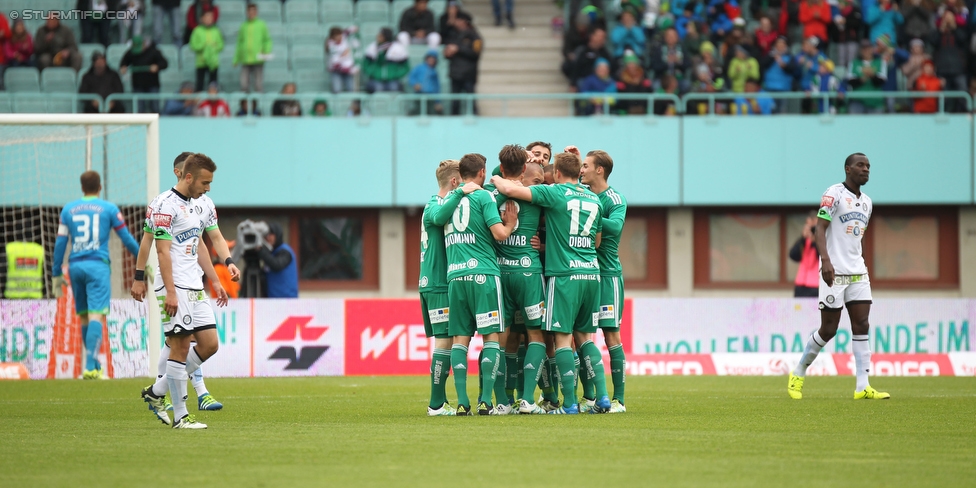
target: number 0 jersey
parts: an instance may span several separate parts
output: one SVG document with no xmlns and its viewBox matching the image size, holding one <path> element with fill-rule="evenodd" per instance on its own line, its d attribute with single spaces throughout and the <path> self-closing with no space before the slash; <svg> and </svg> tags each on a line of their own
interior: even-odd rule
<svg viewBox="0 0 976 488">
<path fill-rule="evenodd" d="M 542 208 L 532 203 L 512 200 L 503 195 L 491 184 L 486 184 L 484 189 L 492 193 L 498 205 L 499 214 L 503 213 L 508 205 L 517 205 L 518 217 L 515 229 L 509 238 L 503 241 L 496 241 L 497 259 L 501 273 L 542 273 L 543 269 L 538 250 L 534 249 L 531 245 L 531 239 L 538 231 L 542 213 Z"/>
<path fill-rule="evenodd" d="M 172 242 L 170 253 L 172 264 L 174 285 L 180 288 L 198 290 L 203 288 L 202 278 L 203 272 L 197 261 L 197 248 L 202 232 L 217 229 L 217 216 L 212 201 L 208 198 L 191 199 L 172 189 L 157 196 L 149 205 L 146 217 L 145 231 L 153 234 L 155 240 L 168 240 Z M 157 288 L 163 285 L 160 268 L 156 267 L 155 278 Z"/>
<path fill-rule="evenodd" d="M 830 222 L 826 232 L 827 253 L 837 275 L 851 275 L 866 274 L 868 271 L 862 255 L 862 238 L 867 227 L 873 208 L 872 200 L 861 191 L 860 198 L 843 183 L 839 183 L 828 188 L 822 197 L 818 217 Z"/>
<path fill-rule="evenodd" d="M 448 264 L 447 275 L 448 281 L 464 276 L 477 274 L 496 275 L 500 274 L 496 259 L 493 235 L 490 230 L 490 226 L 502 222 L 494 199 L 488 191 L 476 190 L 460 199 L 451 219 L 444 227 L 444 239 Z"/>
<path fill-rule="evenodd" d="M 538 185 L 530 187 L 533 203 L 545 208 L 546 229 L 547 233 L 545 273 L 547 277 L 569 276 L 579 274 L 599 274 L 600 270 L 595 245 L 595 236 L 602 231 L 602 211 L 599 198 L 592 192 L 581 185 L 570 183 L 562 183 L 550 186 Z"/>
</svg>

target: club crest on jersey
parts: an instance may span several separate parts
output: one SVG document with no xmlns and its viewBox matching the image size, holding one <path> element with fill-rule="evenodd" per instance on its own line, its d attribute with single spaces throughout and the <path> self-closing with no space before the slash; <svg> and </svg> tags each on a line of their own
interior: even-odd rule
<svg viewBox="0 0 976 488">
<path fill-rule="evenodd" d="M 467 261 L 467 268 L 470 269 L 476 268 L 478 265 L 478 260 L 474 258 L 472 258 Z"/>
<path fill-rule="evenodd" d="M 442 308 L 438 309 L 434 309 L 428 310 L 429 319 L 431 323 L 444 323 L 449 321 L 449 308 Z"/>
<path fill-rule="evenodd" d="M 479 274 L 475 276 L 475 283 L 480 285 L 484 284 L 487 280 L 486 276 L 481 274 Z"/>
<path fill-rule="evenodd" d="M 421 277 L 419 284 L 420 287 L 426 287 L 428 283 L 428 279 L 426 276 L 422 276 L 424 277 Z"/>
</svg>

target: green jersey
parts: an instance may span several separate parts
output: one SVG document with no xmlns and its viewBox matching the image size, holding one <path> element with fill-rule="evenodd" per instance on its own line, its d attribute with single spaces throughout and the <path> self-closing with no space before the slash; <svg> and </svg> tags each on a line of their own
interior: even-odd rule
<svg viewBox="0 0 976 488">
<path fill-rule="evenodd" d="M 598 194 L 602 207 L 602 233 L 600 247 L 596 249 L 602 276 L 622 276 L 622 269 L 619 259 L 618 250 L 620 238 L 624 226 L 627 207 L 626 198 L 609 186 L 604 192 Z"/>
<path fill-rule="evenodd" d="M 490 230 L 491 226 L 502 222 L 496 203 L 491 194 L 484 190 L 478 190 L 467 195 L 461 196 L 450 220 L 444 227 L 444 240 L 448 264 L 447 275 L 448 281 L 464 276 L 477 274 L 498 276 L 500 274 L 496 259 L 493 236 Z"/>
<path fill-rule="evenodd" d="M 542 213 L 542 208 L 531 203 L 514 201 L 501 194 L 493 185 L 487 184 L 483 188 L 492 193 L 496 200 L 500 214 L 504 212 L 507 205 L 513 204 L 517 206 L 518 218 L 515 225 L 515 229 L 509 238 L 503 241 L 496 241 L 497 262 L 502 273 L 542 273 L 543 269 L 538 250 L 534 249 L 531 245 L 531 239 L 538 231 Z"/>
<path fill-rule="evenodd" d="M 444 243 L 443 220 L 439 225 L 434 222 L 439 210 L 444 206 L 444 199 L 434 194 L 424 208 L 422 216 L 419 292 L 435 292 L 446 293 L 448 288 L 446 276 L 447 272 L 447 258 Z"/>
<path fill-rule="evenodd" d="M 599 198 L 592 192 L 579 184 L 571 183 L 563 183 L 550 186 L 538 185 L 530 187 L 533 203 L 545 208 L 546 230 L 547 228 L 545 276 L 550 277 L 570 276 L 580 274 L 598 274 L 600 270 L 595 245 L 595 236 L 602 231 L 602 212 Z"/>
</svg>

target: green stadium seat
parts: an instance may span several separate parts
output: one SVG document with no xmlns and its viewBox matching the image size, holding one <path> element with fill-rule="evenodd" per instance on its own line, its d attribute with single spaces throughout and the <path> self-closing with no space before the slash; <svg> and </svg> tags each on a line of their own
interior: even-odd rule
<svg viewBox="0 0 976 488">
<path fill-rule="evenodd" d="M 376 37 L 382 28 L 389 27 L 389 23 L 384 21 L 382 22 L 365 22 L 359 24 L 359 30 L 358 34 L 360 39 L 361 49 L 365 49 L 370 44 L 376 40 Z"/>
<path fill-rule="evenodd" d="M 240 30 L 241 23 L 236 22 L 234 23 L 222 23 L 219 27 L 224 39 L 225 45 L 225 49 L 229 48 L 233 49 L 236 44 L 237 36 Z"/>
<path fill-rule="evenodd" d="M 118 70 L 122 57 L 129 48 L 124 44 L 111 44 L 106 51 L 106 59 L 108 66 L 114 70 Z"/>
<path fill-rule="evenodd" d="M 76 74 L 73 68 L 63 67 L 48 67 L 41 74 L 41 87 L 42 91 L 47 93 L 66 92 L 75 92 L 77 84 Z"/>
<path fill-rule="evenodd" d="M 12 101 L 12 111 L 15 113 L 47 113 L 47 100 L 43 98 L 37 97 L 24 98 L 22 97 L 14 97 Z"/>
<path fill-rule="evenodd" d="M 8 93 L 4 92 L 0 92 L 0 113 L 8 114 L 13 113 L 12 99 L 12 95 Z"/>
<path fill-rule="evenodd" d="M 299 93 L 308 93 L 329 92 L 331 88 L 330 85 L 330 73 L 321 68 L 320 69 L 298 70 L 294 72 L 297 88 Z"/>
<path fill-rule="evenodd" d="M 218 23 L 222 30 L 225 25 L 231 24 L 235 24 L 239 25 L 246 20 L 246 2 L 242 1 L 230 1 L 228 2 L 220 2 L 218 6 L 220 14 Z"/>
<path fill-rule="evenodd" d="M 289 67 L 289 51 L 287 43 L 274 43 L 272 47 L 272 58 L 265 62 L 265 68 L 285 69 L 286 71 Z"/>
<path fill-rule="evenodd" d="M 354 23 L 355 20 L 353 2 L 350 0 L 325 0 L 320 4 L 319 19 L 321 24 L 328 29 L 334 26 L 345 28 Z"/>
<path fill-rule="evenodd" d="M 284 3 L 285 13 L 285 21 L 290 24 L 297 22 L 316 22 L 318 17 L 318 2 L 315 0 L 289 0 Z"/>
<path fill-rule="evenodd" d="M 279 93 L 285 83 L 295 81 L 293 74 L 289 70 L 275 69 L 270 69 L 266 68 L 264 72 L 264 89 L 265 93 Z M 270 106 L 269 108 L 269 115 L 270 113 Z"/>
<path fill-rule="evenodd" d="M 325 40 L 327 36 L 328 28 L 315 22 L 292 22 L 288 24 L 289 31 L 290 45 L 293 46 L 303 44 L 317 44 L 324 49 Z"/>
<path fill-rule="evenodd" d="M 360 0 L 355 4 L 356 18 L 357 22 L 389 22 L 390 10 L 390 4 L 383 0 Z"/>
<path fill-rule="evenodd" d="M 287 38 L 288 34 L 288 26 L 283 24 L 267 24 L 269 35 L 273 38 L 280 37 Z"/>
<path fill-rule="evenodd" d="M 4 75 L 4 84 L 8 92 L 41 92 L 40 79 L 38 69 L 31 67 L 13 67 L 5 70 Z"/>
<path fill-rule="evenodd" d="M 260 0 L 253 2 L 257 5 L 258 11 L 258 17 L 262 19 L 269 24 L 274 23 L 281 24 L 283 20 L 281 2 L 274 0 Z"/>
<path fill-rule="evenodd" d="M 194 81 L 194 80 L 186 78 L 182 72 L 174 67 L 169 68 L 160 72 L 160 93 L 175 93 L 179 88 L 183 81 Z"/>
<path fill-rule="evenodd" d="M 363 108 L 368 110 L 372 116 L 388 116 L 395 115 L 398 110 L 397 103 L 394 99 L 396 94 L 383 92 L 385 93 L 375 93 L 368 97 L 364 98 L 363 103 Z"/>
<path fill-rule="evenodd" d="M 156 45 L 157 50 L 159 50 L 162 55 L 166 60 L 168 64 L 168 69 L 172 69 L 176 71 L 179 71 L 181 61 L 180 57 L 180 53 L 174 44 L 163 44 L 161 45 Z"/>
<path fill-rule="evenodd" d="M 91 57 L 93 52 L 97 51 L 105 53 L 105 47 L 100 44 L 90 43 L 79 44 L 79 50 L 82 60 L 82 65 L 80 73 L 85 73 L 91 67 Z"/>
<path fill-rule="evenodd" d="M 428 7 L 434 14 L 435 22 L 439 22 L 440 16 L 446 11 L 447 0 L 430 0 L 428 3 Z"/>
<path fill-rule="evenodd" d="M 394 0 L 391 8 L 390 19 L 391 25 L 399 26 L 400 19 L 404 11 L 414 6 L 415 0 Z M 435 18 L 435 25 L 440 19 Z"/>
<path fill-rule="evenodd" d="M 294 70 L 316 70 L 314 69 L 325 70 L 326 61 L 323 44 L 311 44 L 301 45 L 296 45 L 291 48 L 291 68 Z"/>
</svg>

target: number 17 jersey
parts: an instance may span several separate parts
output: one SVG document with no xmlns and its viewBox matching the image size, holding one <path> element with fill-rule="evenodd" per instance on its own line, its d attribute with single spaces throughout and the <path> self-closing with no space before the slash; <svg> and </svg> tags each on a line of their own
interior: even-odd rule
<svg viewBox="0 0 976 488">
<path fill-rule="evenodd" d="M 602 209 L 599 198 L 594 193 L 578 184 L 563 183 L 550 186 L 538 185 L 530 187 L 532 195 L 532 203 L 545 208 L 546 228 L 546 252 L 545 273 L 547 277 L 569 276 L 579 274 L 600 274 L 600 269 L 595 244 L 595 236 L 602 231 Z"/>
</svg>

